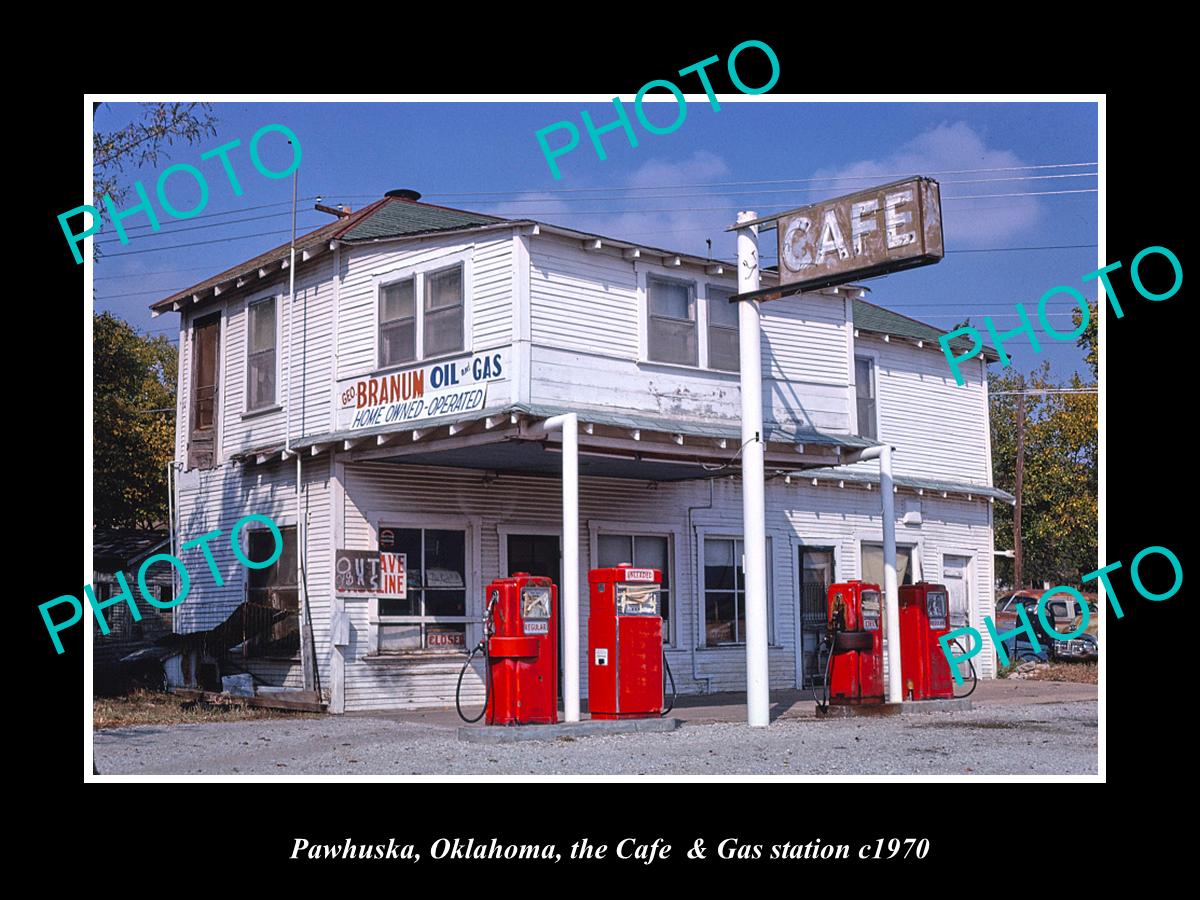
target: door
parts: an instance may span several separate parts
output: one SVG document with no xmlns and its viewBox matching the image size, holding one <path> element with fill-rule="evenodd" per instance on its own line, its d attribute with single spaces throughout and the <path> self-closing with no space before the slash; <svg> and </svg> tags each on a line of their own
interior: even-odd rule
<svg viewBox="0 0 1200 900">
<path fill-rule="evenodd" d="M 507 553 L 508 571 L 503 575 L 507 576 L 517 572 L 524 572 L 534 575 L 549 577 L 559 589 L 558 630 L 558 695 L 562 696 L 562 649 L 561 580 L 561 563 L 560 540 L 559 535 L 517 534 L 508 534 L 507 539 Z"/>
<path fill-rule="evenodd" d="M 969 626 L 971 622 L 970 612 L 972 607 L 970 570 L 972 557 L 957 555 L 944 555 L 943 560 L 943 580 L 949 595 L 949 626 L 951 630 Z M 970 671 L 966 663 L 959 663 L 960 678 L 969 679 Z"/>
<path fill-rule="evenodd" d="M 193 326 L 191 352 L 192 387 L 190 407 L 190 432 L 188 450 L 188 468 L 211 468 L 214 464 L 216 437 L 219 363 L 220 313 L 215 313 L 196 320 Z"/>
<path fill-rule="evenodd" d="M 826 628 L 826 608 L 828 589 L 832 582 L 834 569 L 834 557 L 832 548 L 800 547 L 800 620 L 801 630 L 799 645 L 802 656 L 802 686 L 808 688 L 820 687 L 823 681 L 825 660 L 819 653 L 820 639 Z"/>
</svg>

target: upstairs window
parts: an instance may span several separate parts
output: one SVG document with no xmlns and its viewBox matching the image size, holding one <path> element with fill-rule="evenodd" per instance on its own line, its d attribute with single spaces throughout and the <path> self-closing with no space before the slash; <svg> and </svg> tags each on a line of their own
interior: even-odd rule
<svg viewBox="0 0 1200 900">
<path fill-rule="evenodd" d="M 858 431 L 861 436 L 878 441 L 876 394 L 875 389 L 875 366 L 873 358 L 855 356 L 855 372 Z"/>
<path fill-rule="evenodd" d="M 416 335 L 415 278 L 405 280 L 383 286 L 380 292 L 379 330 L 380 366 L 387 367 L 417 359 Z"/>
<path fill-rule="evenodd" d="M 688 283 L 651 277 L 647 282 L 649 317 L 647 350 L 648 360 L 680 364 L 698 366 L 698 347 L 695 296 L 693 286 Z"/>
<path fill-rule="evenodd" d="M 707 290 L 708 302 L 708 365 L 710 369 L 735 372 L 740 369 L 739 336 L 739 314 L 737 305 L 729 302 L 733 292 L 728 290 L 709 286 Z"/>
<path fill-rule="evenodd" d="M 248 326 L 247 343 L 247 412 L 273 407 L 276 403 L 277 341 L 276 298 L 270 297 L 249 304 L 247 311 Z"/>
<path fill-rule="evenodd" d="M 463 350 L 464 315 L 463 276 L 462 265 L 430 273 L 425 276 L 424 321 L 424 358 Z"/>
</svg>

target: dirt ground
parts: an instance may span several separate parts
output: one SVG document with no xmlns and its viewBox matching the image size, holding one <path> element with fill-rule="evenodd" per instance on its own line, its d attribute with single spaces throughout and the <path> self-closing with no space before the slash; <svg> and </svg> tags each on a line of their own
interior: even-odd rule
<svg viewBox="0 0 1200 900">
<path fill-rule="evenodd" d="M 119 728 L 140 725 L 169 725 L 248 721 L 261 719 L 312 718 L 317 714 L 250 707 L 236 702 L 215 704 L 200 700 L 187 700 L 168 693 L 138 690 L 119 698 L 94 698 L 93 703 L 93 723 L 97 730 Z"/>
<path fill-rule="evenodd" d="M 1000 677 L 1021 680 L 1063 682 L 1083 684 L 1098 684 L 1098 662 L 1029 662 L 1020 664 Z"/>
<path fill-rule="evenodd" d="M 757 775 L 1052 775 L 1097 773 L 1097 687 L 1088 684 L 1009 679 L 983 682 L 971 698 L 972 710 L 930 711 L 887 717 L 817 720 L 811 694 L 784 691 L 772 694 L 770 729 L 747 728 L 744 693 L 683 698 L 673 713 L 683 724 L 675 732 L 624 734 L 502 745 L 458 741 L 459 719 L 453 710 L 319 716 L 270 713 L 262 710 L 202 711 L 202 715 L 240 715 L 268 720 L 206 719 L 195 722 L 128 725 L 95 731 L 93 744 L 99 775 L 476 775 L 582 774 L 711 775 L 734 774 Z"/>
</svg>

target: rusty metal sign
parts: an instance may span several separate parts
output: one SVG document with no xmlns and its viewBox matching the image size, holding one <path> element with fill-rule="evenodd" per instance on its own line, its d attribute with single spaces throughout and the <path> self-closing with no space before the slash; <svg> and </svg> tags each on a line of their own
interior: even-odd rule
<svg viewBox="0 0 1200 900">
<path fill-rule="evenodd" d="M 814 289 L 844 284 L 852 280 L 935 263 L 944 256 L 939 187 L 936 181 L 922 177 L 913 177 L 788 212 L 777 217 L 780 287 L 790 286 L 796 289 Z"/>
</svg>

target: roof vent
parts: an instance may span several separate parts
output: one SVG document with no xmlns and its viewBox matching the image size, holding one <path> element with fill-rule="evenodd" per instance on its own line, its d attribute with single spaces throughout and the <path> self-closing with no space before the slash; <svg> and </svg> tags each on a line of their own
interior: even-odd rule
<svg viewBox="0 0 1200 900">
<path fill-rule="evenodd" d="M 417 191 L 409 189 L 397 189 L 386 192 L 385 196 L 395 198 L 411 201 L 418 201 L 422 195 Z"/>
</svg>

